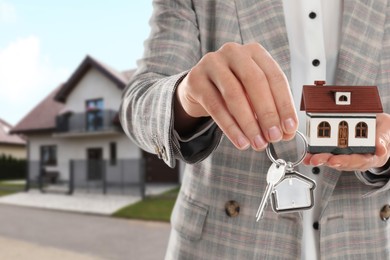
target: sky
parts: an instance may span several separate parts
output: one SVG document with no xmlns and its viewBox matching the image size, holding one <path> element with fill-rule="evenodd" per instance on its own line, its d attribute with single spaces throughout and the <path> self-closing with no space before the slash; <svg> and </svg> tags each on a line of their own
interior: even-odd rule
<svg viewBox="0 0 390 260">
<path fill-rule="evenodd" d="M 61 83 L 67 80 L 86 56 L 90 55 L 100 61 L 120 71 L 136 68 L 136 61 L 143 56 L 143 43 L 150 33 L 149 20 L 152 13 L 152 0 L 61 0 L 57 1 L 49 0 L 0 0 L 0 118 L 14 126 L 46 96 Z"/>
</svg>

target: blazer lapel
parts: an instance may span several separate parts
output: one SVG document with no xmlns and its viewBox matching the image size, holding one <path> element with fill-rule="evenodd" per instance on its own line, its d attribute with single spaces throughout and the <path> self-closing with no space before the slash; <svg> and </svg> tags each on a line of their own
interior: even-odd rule
<svg viewBox="0 0 390 260">
<path fill-rule="evenodd" d="M 344 4 L 341 46 L 340 47 L 338 69 L 336 80 L 336 84 L 341 85 L 375 85 L 375 82 L 379 66 L 379 57 L 382 45 L 382 40 L 384 32 L 384 25 L 386 17 L 387 4 L 387 0 L 344 0 Z"/>
<path fill-rule="evenodd" d="M 266 48 L 281 67 L 289 80 L 290 78 L 290 53 L 288 45 L 288 39 L 284 16 L 282 0 L 265 0 L 261 1 L 257 0 L 235 0 L 236 4 L 238 17 L 243 43 L 258 42 Z"/>
</svg>

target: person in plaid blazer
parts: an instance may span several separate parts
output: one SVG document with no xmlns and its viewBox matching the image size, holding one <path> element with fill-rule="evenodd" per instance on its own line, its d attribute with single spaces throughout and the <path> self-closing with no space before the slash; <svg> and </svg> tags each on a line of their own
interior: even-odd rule
<svg viewBox="0 0 390 260">
<path fill-rule="evenodd" d="M 302 217 L 301 213 L 274 214 L 268 206 L 260 222 L 255 221 L 256 212 L 266 184 L 265 175 L 271 163 L 264 150 L 268 143 L 292 139 L 297 128 L 297 119 L 289 87 L 291 76 L 289 48 L 282 4 L 280 0 L 155 0 L 151 34 L 145 45 L 145 54 L 138 64 L 138 70 L 125 90 L 121 107 L 120 120 L 127 135 L 144 150 L 155 153 L 172 168 L 178 159 L 186 162 L 181 189 L 171 219 L 172 229 L 166 259 L 301 259 Z M 324 162 L 326 166 L 322 173 L 320 206 L 321 214 L 316 227 L 320 233 L 320 259 L 390 259 L 390 189 L 390 174 L 386 171 L 376 174 L 365 170 L 385 166 L 389 157 L 390 131 L 390 69 L 390 0 L 344 0 L 342 35 L 337 68 L 336 85 L 378 85 L 385 112 L 377 117 L 377 151 L 375 155 L 348 155 L 334 156 L 327 154 L 309 155 L 304 162 L 314 165 Z M 294 149 L 281 143 L 278 156 L 287 159 Z"/>
</svg>

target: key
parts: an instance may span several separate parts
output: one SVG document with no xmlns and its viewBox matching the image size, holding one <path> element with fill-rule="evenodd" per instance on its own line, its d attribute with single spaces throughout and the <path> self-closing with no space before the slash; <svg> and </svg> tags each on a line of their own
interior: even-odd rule
<svg viewBox="0 0 390 260">
<path fill-rule="evenodd" d="M 263 196 L 256 215 L 257 221 L 257 222 L 262 218 L 264 210 L 267 204 L 270 199 L 270 196 L 276 184 L 278 184 L 283 178 L 285 174 L 286 169 L 286 165 L 287 165 L 285 161 L 281 159 L 279 159 L 275 162 L 278 162 L 271 165 L 267 173 L 267 184 L 265 192 Z"/>
</svg>

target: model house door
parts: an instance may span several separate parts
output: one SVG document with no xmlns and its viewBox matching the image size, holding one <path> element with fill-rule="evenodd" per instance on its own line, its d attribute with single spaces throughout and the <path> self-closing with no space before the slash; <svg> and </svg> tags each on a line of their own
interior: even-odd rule
<svg viewBox="0 0 390 260">
<path fill-rule="evenodd" d="M 87 179 L 90 180 L 100 180 L 102 179 L 103 167 L 103 153 L 102 148 L 90 148 L 88 149 L 87 150 Z"/>
<path fill-rule="evenodd" d="M 348 123 L 345 121 L 341 121 L 339 125 L 338 140 L 338 147 L 343 148 L 349 147 L 348 146 Z"/>
</svg>

